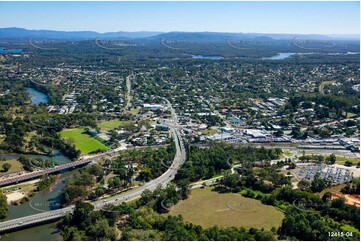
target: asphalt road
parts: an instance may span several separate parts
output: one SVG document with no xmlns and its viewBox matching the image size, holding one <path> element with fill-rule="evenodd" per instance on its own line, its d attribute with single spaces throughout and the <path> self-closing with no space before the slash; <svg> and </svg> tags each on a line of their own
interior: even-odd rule
<svg viewBox="0 0 361 242">
<path fill-rule="evenodd" d="M 164 173 L 159 177 L 153 180 L 146 183 L 142 186 L 136 189 L 124 194 L 120 194 L 105 200 L 99 200 L 92 203 L 96 209 L 100 209 L 108 204 L 116 205 L 124 202 L 128 202 L 135 199 L 139 198 L 145 190 L 154 190 L 160 185 L 164 187 L 169 182 L 175 177 L 177 171 L 186 160 L 186 153 L 183 141 L 181 137 L 180 133 L 178 129 L 171 126 L 170 129 L 172 133 L 176 147 L 176 153 L 172 164 L 165 173 Z M 73 205 L 62 209 L 54 210 L 29 216 L 24 217 L 16 219 L 10 220 L 0 223 L 0 233 L 13 229 L 20 229 L 20 228 L 41 222 L 50 221 L 61 217 L 75 209 Z M 178 125 L 178 120 L 177 116 L 168 100 L 166 100 L 171 110 L 173 118 L 173 124 Z"/>
</svg>

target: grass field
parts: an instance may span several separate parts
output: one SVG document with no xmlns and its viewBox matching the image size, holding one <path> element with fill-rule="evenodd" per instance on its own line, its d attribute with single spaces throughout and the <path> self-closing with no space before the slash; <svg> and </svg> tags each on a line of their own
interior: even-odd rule
<svg viewBox="0 0 361 242">
<path fill-rule="evenodd" d="M 269 230 L 273 227 L 279 227 L 284 217 L 284 214 L 273 207 L 264 205 L 258 200 L 247 198 L 240 195 L 232 193 L 222 194 L 211 191 L 210 186 L 203 189 L 193 189 L 189 199 L 181 201 L 176 205 L 170 208 L 170 212 L 168 214 L 176 215 L 181 214 L 187 221 L 207 227 L 217 225 L 221 227 L 238 226 L 242 226 L 248 228 L 252 227 L 257 228 L 262 228 Z"/>
<path fill-rule="evenodd" d="M 17 172 L 23 170 L 24 170 L 22 165 L 19 161 L 12 159 L 8 159 L 10 160 L 4 160 L 6 161 L 1 160 L 0 163 L 0 176 L 3 175 L 8 174 L 13 172 Z M 11 164 L 11 166 L 10 170 L 6 172 L 2 172 L 3 168 L 2 170 L 2 165 L 4 164 L 7 163 Z"/>
<path fill-rule="evenodd" d="M 343 115 L 346 115 L 346 119 L 347 118 L 354 118 L 360 116 L 358 114 L 349 112 L 348 111 L 347 116 L 346 114 L 346 112 L 342 112 L 342 116 Z"/>
<path fill-rule="evenodd" d="M 99 149 L 101 150 L 105 150 L 109 149 L 103 144 L 99 141 L 92 137 L 87 134 L 84 133 L 84 128 L 78 128 L 74 129 L 66 129 L 60 132 L 60 135 L 63 139 L 70 140 L 75 144 L 76 148 L 80 150 L 82 154 L 87 154 L 91 152 Z"/>
<path fill-rule="evenodd" d="M 346 184 L 341 184 L 339 185 L 333 186 L 329 188 L 325 189 L 319 193 L 318 193 L 321 198 L 326 192 L 332 192 L 330 193 L 335 192 L 340 193 L 340 191 L 344 186 L 345 188 Z"/>
<path fill-rule="evenodd" d="M 18 184 L 20 185 L 9 186 L 5 188 L 3 188 L 4 191 L 11 190 L 16 188 L 20 188 L 20 189 L 16 191 L 27 193 L 33 192 L 36 188 L 36 183 L 38 182 L 32 183 L 25 182 L 27 183 Z"/>
<path fill-rule="evenodd" d="M 281 158 L 288 158 L 292 156 L 294 154 L 290 151 L 285 151 L 287 152 L 283 152 L 283 155 L 282 153 Z"/>
<path fill-rule="evenodd" d="M 128 112 L 131 113 L 133 115 L 135 115 L 139 113 L 141 109 L 142 108 L 135 108 L 137 109 L 133 109 Z"/>
<path fill-rule="evenodd" d="M 344 165 L 345 161 L 348 161 L 346 160 L 353 162 L 351 163 L 356 164 L 361 161 L 359 160 L 361 159 L 355 158 L 349 158 L 338 156 L 336 156 L 336 162 L 337 164 L 341 164 Z"/>
<path fill-rule="evenodd" d="M 132 123 L 132 121 L 121 121 L 117 119 L 115 119 L 113 120 L 105 121 L 98 124 L 102 131 L 108 131 L 112 129 L 118 128 L 120 126 L 128 125 Z"/>
</svg>

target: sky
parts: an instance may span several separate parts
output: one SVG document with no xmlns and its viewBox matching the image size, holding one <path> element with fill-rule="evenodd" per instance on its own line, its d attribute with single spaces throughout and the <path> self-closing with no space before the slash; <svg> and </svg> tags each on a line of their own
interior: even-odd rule
<svg viewBox="0 0 361 242">
<path fill-rule="evenodd" d="M 360 34 L 360 2 L 0 2 L 0 27 L 17 27 L 29 29 L 38 29 L 73 31 L 95 31 L 100 32 L 133 31 L 159 31 L 163 32 L 176 31 L 199 32 L 207 31 L 216 32 L 270 33 L 315 34 Z"/>
</svg>

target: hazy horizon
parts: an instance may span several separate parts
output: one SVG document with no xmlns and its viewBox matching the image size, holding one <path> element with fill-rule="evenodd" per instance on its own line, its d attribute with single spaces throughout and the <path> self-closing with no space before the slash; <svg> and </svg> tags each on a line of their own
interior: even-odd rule
<svg viewBox="0 0 361 242">
<path fill-rule="evenodd" d="M 360 6 L 359 2 L 0 2 L 0 28 L 15 27 L 37 30 L 76 31 L 94 31 L 100 33 L 124 31 L 125 32 L 137 32 L 141 31 L 152 32 L 206 32 L 284 34 L 309 34 L 332 35 L 359 35 L 360 23 Z"/>
</svg>

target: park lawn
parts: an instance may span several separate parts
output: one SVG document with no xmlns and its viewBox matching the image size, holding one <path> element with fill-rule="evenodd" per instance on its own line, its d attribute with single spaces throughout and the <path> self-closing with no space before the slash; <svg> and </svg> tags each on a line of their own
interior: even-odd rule
<svg viewBox="0 0 361 242">
<path fill-rule="evenodd" d="M 359 230 L 352 226 L 347 224 L 344 225 L 340 227 L 344 230 L 344 231 L 357 233 L 361 232 Z"/>
<path fill-rule="evenodd" d="M 284 151 L 280 158 L 287 158 L 291 157 L 293 153 L 290 151 L 286 151 L 285 153 Z"/>
<path fill-rule="evenodd" d="M 336 156 L 336 164 L 340 164 L 344 165 L 345 161 L 347 161 L 347 160 L 352 162 L 354 165 L 358 163 L 359 161 L 360 163 L 360 159 L 358 158 L 349 158 L 340 156 Z"/>
<path fill-rule="evenodd" d="M 340 190 L 346 186 L 346 184 L 338 184 L 340 185 L 336 185 L 325 189 L 319 193 L 318 193 L 321 198 L 326 192 L 337 193 L 342 193 L 339 191 L 342 191 Z"/>
<path fill-rule="evenodd" d="M 139 113 L 141 109 L 142 108 L 136 108 L 129 111 L 129 113 L 132 113 L 130 114 L 135 115 Z"/>
<path fill-rule="evenodd" d="M 108 131 L 120 127 L 118 126 L 123 126 L 131 124 L 134 121 L 129 120 L 125 121 L 121 121 L 117 119 L 112 119 L 114 120 L 104 121 L 98 124 L 102 131 Z"/>
<path fill-rule="evenodd" d="M 26 142 L 30 142 L 32 138 L 32 137 L 36 136 L 36 131 L 32 131 L 32 132 L 27 133 L 24 138 L 26 141 Z"/>
<path fill-rule="evenodd" d="M 269 230 L 273 227 L 278 228 L 281 224 L 284 217 L 284 214 L 272 206 L 263 205 L 259 200 L 244 197 L 240 194 L 232 193 L 222 194 L 211 190 L 211 187 L 207 187 L 203 189 L 192 189 L 190 197 L 188 199 L 180 201 L 177 205 L 170 207 L 170 212 L 163 215 L 165 216 L 172 215 L 182 215 L 184 219 L 194 224 L 200 225 L 204 227 L 211 227 L 217 225 L 221 227 L 240 226 L 248 228 L 262 228 Z"/>
<path fill-rule="evenodd" d="M 23 165 L 18 161 L 14 159 L 11 159 L 7 160 L 0 160 L 0 176 L 3 175 L 7 174 L 24 170 L 23 167 Z M 3 170 L 2 165 L 4 164 L 7 163 L 11 164 L 11 168 L 7 172 L 3 172 Z"/>
<path fill-rule="evenodd" d="M 108 150 L 108 147 L 96 139 L 92 137 L 84 132 L 84 127 L 78 127 L 80 128 L 70 129 L 66 129 L 62 131 L 59 133 L 61 137 L 62 138 L 66 140 L 70 140 L 75 144 L 76 148 L 80 150 L 82 154 L 87 154 L 91 152 L 95 151 L 99 149 L 104 151 Z"/>
<path fill-rule="evenodd" d="M 355 113 L 347 113 L 346 119 L 347 118 L 352 118 L 357 117 L 359 116 Z"/>
<path fill-rule="evenodd" d="M 290 151 L 286 151 L 288 152 L 284 152 L 283 154 L 288 157 L 291 157 L 293 153 Z"/>
<path fill-rule="evenodd" d="M 6 135 L 2 135 L 1 133 L 0 138 L 0 143 L 2 143 L 6 137 Z"/>
<path fill-rule="evenodd" d="M 19 192 L 30 193 L 34 191 L 35 190 L 37 186 L 36 183 L 38 182 L 26 182 L 24 183 L 23 183 L 11 186 L 7 186 L 6 188 L 3 188 L 3 191 L 12 190 L 17 188 L 21 188 L 18 190 L 17 191 Z M 35 179 L 34 181 L 36 181 Z"/>
</svg>

